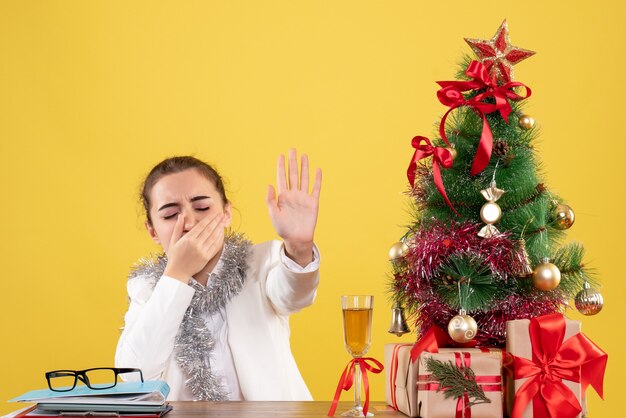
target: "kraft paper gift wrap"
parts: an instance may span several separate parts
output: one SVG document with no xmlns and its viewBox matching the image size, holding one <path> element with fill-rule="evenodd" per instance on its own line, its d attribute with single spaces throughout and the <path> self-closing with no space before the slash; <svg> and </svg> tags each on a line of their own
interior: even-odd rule
<svg viewBox="0 0 626 418">
<path fill-rule="evenodd" d="M 504 408 L 502 378 L 502 349 L 489 349 L 488 353 L 485 349 L 459 348 L 441 348 L 438 353 L 423 352 L 420 356 L 419 361 L 417 400 L 421 417 L 426 418 L 456 418 L 460 417 L 485 418 L 502 418 Z M 464 407 L 464 401 L 457 398 L 446 398 L 444 391 L 436 392 L 437 383 L 431 376 L 425 365 L 425 360 L 430 357 L 441 362 L 456 364 L 462 363 L 473 370 L 476 376 L 476 380 L 483 389 L 486 396 L 491 402 L 474 405 L 470 408 Z"/>
<path fill-rule="evenodd" d="M 521 357 L 532 360 L 532 347 L 529 334 L 530 319 L 522 319 L 520 320 L 508 321 L 506 325 L 507 334 L 506 347 L 507 352 L 515 356 Z M 515 394 L 519 388 L 528 378 L 524 378 L 515 380 L 511 375 L 507 377 L 507 409 L 508 415 L 511 415 L 513 407 Z M 573 393 L 579 401 L 582 407 L 582 411 L 576 418 L 583 418 L 586 414 L 586 404 L 581 387 L 581 383 L 564 380 L 563 382 Z M 563 341 L 567 340 L 571 337 L 581 332 L 581 322 L 575 320 L 565 319 L 565 333 Z M 533 418 L 533 406 L 531 401 L 523 412 L 522 418 Z"/>
<path fill-rule="evenodd" d="M 414 344 L 386 344 L 384 348 L 384 357 L 386 376 L 386 400 L 387 404 L 395 408 L 409 417 L 418 417 L 417 398 L 417 381 L 418 363 L 411 362 L 411 350 Z"/>
<path fill-rule="evenodd" d="M 492 403 L 475 405 L 471 409 L 471 418 L 503 418 L 503 399 L 501 375 L 502 371 L 502 351 L 498 349 L 483 350 L 472 348 L 440 348 L 438 353 L 422 352 L 419 358 L 415 363 L 411 362 L 411 350 L 414 344 L 386 344 L 385 349 L 386 379 L 386 399 L 387 403 L 410 417 L 437 418 L 457 418 L 457 408 L 461 409 L 460 416 L 464 416 L 465 409 L 462 402 L 455 398 L 446 399 L 443 391 L 437 392 L 434 387 L 430 374 L 424 365 L 426 357 L 432 357 L 440 361 L 447 362 L 451 361 L 456 364 L 458 358 L 465 354 L 470 366 L 477 376 L 488 377 L 489 383 L 480 384 L 486 388 L 485 393 Z"/>
</svg>

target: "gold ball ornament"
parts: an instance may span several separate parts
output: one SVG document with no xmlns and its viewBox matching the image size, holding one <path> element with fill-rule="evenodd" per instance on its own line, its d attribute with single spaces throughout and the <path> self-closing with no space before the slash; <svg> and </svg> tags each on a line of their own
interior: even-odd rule
<svg viewBox="0 0 626 418">
<path fill-rule="evenodd" d="M 406 254 L 408 251 L 409 247 L 403 242 L 398 242 L 394 244 L 393 244 L 389 250 L 389 260 L 392 261 L 397 261 L 403 259 Z"/>
<path fill-rule="evenodd" d="M 602 294 L 597 290 L 590 287 L 589 283 L 585 282 L 584 287 L 574 298 L 576 308 L 580 313 L 587 316 L 591 316 L 597 314 L 602 310 L 604 302 Z"/>
<path fill-rule="evenodd" d="M 482 207 L 480 211 L 480 216 L 482 221 L 486 224 L 492 224 L 496 222 L 501 219 L 502 211 L 498 204 L 494 202 L 486 202 Z"/>
<path fill-rule="evenodd" d="M 453 340 L 459 343 L 466 343 L 474 339 L 477 333 L 477 324 L 473 317 L 466 314 L 465 310 L 461 309 L 458 315 L 454 316 L 450 321 L 448 325 L 448 334 Z"/>
<path fill-rule="evenodd" d="M 532 275 L 533 283 L 536 288 L 543 291 L 547 291 L 555 289 L 559 284 L 561 279 L 561 275 L 560 271 L 557 266 L 545 260 L 534 268 Z"/>
<path fill-rule="evenodd" d="M 519 116 L 518 123 L 519 127 L 525 130 L 528 130 L 533 128 L 535 123 L 535 119 L 528 115 L 524 115 Z"/>
<path fill-rule="evenodd" d="M 554 225 L 557 229 L 564 230 L 569 228 L 573 225 L 575 220 L 575 216 L 574 212 L 570 206 L 563 204 L 558 204 L 555 208 L 553 212 L 554 221 Z"/>
</svg>

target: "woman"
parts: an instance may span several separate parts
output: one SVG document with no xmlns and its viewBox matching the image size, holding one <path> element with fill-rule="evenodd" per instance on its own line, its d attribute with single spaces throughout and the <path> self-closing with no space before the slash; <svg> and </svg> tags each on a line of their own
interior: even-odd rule
<svg viewBox="0 0 626 418">
<path fill-rule="evenodd" d="M 152 239 L 163 248 L 164 254 L 154 259 L 140 261 L 131 274 L 127 285 L 130 303 L 116 353 L 116 367 L 141 367 L 145 378 L 166 380 L 171 388 L 168 400 L 310 400 L 311 396 L 299 372 L 289 347 L 289 315 L 313 303 L 319 279 L 319 253 L 313 242 L 321 185 L 321 170 L 317 170 L 311 194 L 309 190 L 309 169 L 306 155 L 302 156 L 299 177 L 296 151 L 290 150 L 287 174 L 284 156 L 280 155 L 277 166 L 277 192 L 269 185 L 267 203 L 272 223 L 282 240 L 253 245 L 240 235 L 224 233 L 231 222 L 232 212 L 220 175 L 209 165 L 192 157 L 174 157 L 163 161 L 153 168 L 143 184 L 142 197 L 147 219 L 146 227 Z"/>
</svg>

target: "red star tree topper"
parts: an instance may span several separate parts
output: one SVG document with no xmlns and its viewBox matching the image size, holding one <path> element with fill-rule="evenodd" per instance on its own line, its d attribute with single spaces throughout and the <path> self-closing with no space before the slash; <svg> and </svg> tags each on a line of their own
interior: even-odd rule
<svg viewBox="0 0 626 418">
<path fill-rule="evenodd" d="M 465 38 L 465 40 L 477 55 L 479 59 L 485 66 L 491 75 L 496 77 L 498 81 L 505 83 L 513 80 L 513 66 L 523 60 L 535 54 L 535 52 L 511 45 L 509 37 L 507 22 L 504 20 L 494 36 L 491 40 L 484 40 Z"/>
</svg>

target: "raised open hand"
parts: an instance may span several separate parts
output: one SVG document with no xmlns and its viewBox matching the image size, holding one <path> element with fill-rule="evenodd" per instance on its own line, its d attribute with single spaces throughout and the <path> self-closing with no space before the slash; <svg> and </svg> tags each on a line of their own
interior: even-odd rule
<svg viewBox="0 0 626 418">
<path fill-rule="evenodd" d="M 303 267 L 312 260 L 313 241 L 318 212 L 321 187 L 322 173 L 320 169 L 316 170 L 315 179 L 311 193 L 309 195 L 309 166 L 307 154 L 303 154 L 301 158 L 300 175 L 298 177 L 298 163 L 295 149 L 290 149 L 289 154 L 288 175 L 287 175 L 284 155 L 280 155 L 277 164 L 277 194 L 273 186 L 268 186 L 267 203 L 273 225 L 278 235 L 283 239 L 287 255 Z"/>
</svg>

